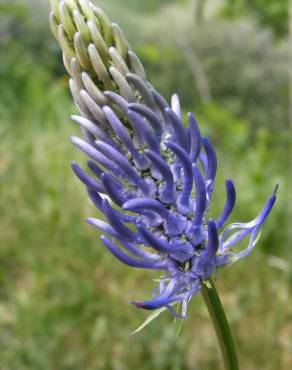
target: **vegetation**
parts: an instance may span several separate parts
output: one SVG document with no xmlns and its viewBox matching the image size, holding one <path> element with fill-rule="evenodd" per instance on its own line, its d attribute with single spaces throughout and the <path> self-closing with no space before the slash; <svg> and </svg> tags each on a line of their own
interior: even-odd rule
<svg viewBox="0 0 292 370">
<path fill-rule="evenodd" d="M 4 51 L 0 64 L 0 177 L 0 215 L 0 368 L 4 370 L 80 370 L 123 370 L 134 369 L 185 370 L 217 368 L 219 352 L 208 314 L 200 296 L 195 297 L 190 305 L 189 316 L 182 327 L 168 314 L 163 315 L 138 335 L 129 338 L 129 333 L 141 324 L 149 313 L 136 309 L 127 303 L 133 299 L 144 297 L 152 285 L 149 273 L 142 271 L 130 271 L 105 252 L 94 230 L 84 223 L 84 217 L 97 214 L 69 167 L 70 160 L 83 157 L 69 144 L 68 136 L 79 131 L 68 118 L 75 110 L 68 92 L 67 81 L 58 48 L 49 30 L 45 2 L 17 0 L 0 6 L 0 49 Z M 219 153 L 220 171 L 214 196 L 218 203 L 213 215 L 222 207 L 225 177 L 234 179 L 238 192 L 238 203 L 233 220 L 249 220 L 258 210 L 276 183 L 280 184 L 279 196 L 275 209 L 265 224 L 260 242 L 252 255 L 232 268 L 218 271 L 218 287 L 235 335 L 242 369 L 286 370 L 292 367 L 291 317 L 292 311 L 291 285 L 292 279 L 291 238 L 291 127 L 288 123 L 288 62 L 286 33 L 276 31 L 274 22 L 251 13 L 244 1 L 231 16 L 220 9 L 206 14 L 199 26 L 187 17 L 189 1 L 124 1 L 122 7 L 115 0 L 99 1 L 126 30 L 127 35 L 146 65 L 149 78 L 168 99 L 174 91 L 181 95 L 184 109 L 195 111 L 203 131 L 211 136 Z M 205 81 L 198 80 L 196 65 Z M 265 8 L 260 4 L 257 8 L 261 11 Z"/>
</svg>

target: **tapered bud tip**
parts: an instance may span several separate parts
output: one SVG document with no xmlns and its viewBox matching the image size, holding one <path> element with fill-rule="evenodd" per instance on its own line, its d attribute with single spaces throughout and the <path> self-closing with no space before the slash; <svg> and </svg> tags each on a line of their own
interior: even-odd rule
<svg viewBox="0 0 292 370">
<path fill-rule="evenodd" d="M 132 301 L 131 304 L 132 304 L 139 308 L 144 308 L 145 306 L 144 301 Z"/>
<path fill-rule="evenodd" d="M 72 161 L 71 164 L 70 164 L 73 171 L 78 167 L 79 167 L 77 162 L 76 161 Z"/>
<path fill-rule="evenodd" d="M 274 191 L 274 195 L 276 196 L 278 192 L 279 186 L 279 184 L 276 184 Z"/>
<path fill-rule="evenodd" d="M 208 222 L 208 228 L 209 228 L 211 232 L 215 230 L 216 229 L 217 231 L 216 227 L 216 223 L 213 219 L 209 219 Z"/>
<path fill-rule="evenodd" d="M 131 110 L 135 110 L 136 103 L 129 103 L 128 105 L 128 109 Z"/>
<path fill-rule="evenodd" d="M 112 241 L 105 236 L 103 235 L 101 235 L 100 238 L 103 243 L 104 246 L 110 250 L 112 250 L 116 248 L 116 246 L 113 241 Z"/>
<path fill-rule="evenodd" d="M 88 51 L 91 52 L 95 52 L 96 50 L 95 45 L 92 43 L 90 43 L 88 47 Z"/>
<path fill-rule="evenodd" d="M 70 139 L 71 143 L 74 144 L 78 143 L 80 140 L 79 138 L 75 136 L 71 136 Z"/>
<path fill-rule="evenodd" d="M 112 109 L 107 105 L 106 105 L 102 107 L 103 112 L 106 114 L 108 114 L 113 113 Z"/>
<path fill-rule="evenodd" d="M 168 115 L 172 113 L 172 109 L 168 107 L 165 108 L 165 113 Z"/>
<path fill-rule="evenodd" d="M 76 119 L 78 119 L 78 116 L 76 115 L 71 115 L 70 118 L 72 121 L 76 122 Z"/>
<path fill-rule="evenodd" d="M 206 145 L 211 145 L 210 139 L 206 136 L 202 136 L 202 142 Z"/>
<path fill-rule="evenodd" d="M 125 202 L 122 206 L 123 209 L 126 210 L 131 210 L 132 206 L 132 203 L 130 199 L 129 201 Z"/>
<path fill-rule="evenodd" d="M 236 196 L 236 192 L 234 184 L 232 180 L 228 179 L 225 181 L 226 187 L 228 190 L 230 192 Z"/>
<path fill-rule="evenodd" d="M 176 144 L 176 143 L 169 140 L 165 140 L 164 142 L 165 146 L 173 151 L 177 154 L 177 150 L 179 150 L 179 148 L 180 150 L 179 145 Z"/>
<path fill-rule="evenodd" d="M 172 145 L 171 141 L 167 140 L 165 140 L 164 143 L 167 147 Z"/>
<path fill-rule="evenodd" d="M 209 241 L 213 240 L 212 241 L 213 243 L 218 244 L 218 232 L 217 228 L 216 223 L 213 219 L 210 219 L 208 222 L 208 229 Z"/>
<path fill-rule="evenodd" d="M 216 223 L 214 220 L 210 219 L 208 222 L 208 243 L 207 247 L 208 251 L 211 255 L 215 256 L 219 247 L 218 231 L 217 228 Z"/>
<path fill-rule="evenodd" d="M 137 225 L 136 225 L 139 232 L 143 233 L 143 232 L 145 229 L 142 223 L 140 222 L 142 221 L 138 221 Z"/>
<path fill-rule="evenodd" d="M 81 36 L 80 32 L 76 32 L 74 35 L 74 41 L 78 40 Z"/>
<path fill-rule="evenodd" d="M 86 221 L 88 224 L 93 225 L 94 225 L 94 218 L 87 218 Z"/>
</svg>

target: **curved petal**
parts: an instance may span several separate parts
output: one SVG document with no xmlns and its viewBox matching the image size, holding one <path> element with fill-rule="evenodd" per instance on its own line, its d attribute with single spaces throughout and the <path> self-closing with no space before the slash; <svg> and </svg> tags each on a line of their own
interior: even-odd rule
<svg viewBox="0 0 292 370">
<path fill-rule="evenodd" d="M 158 296 L 151 300 L 139 301 L 137 301 L 131 302 L 135 305 L 140 308 L 151 310 L 157 309 L 170 304 L 171 303 L 188 299 L 200 289 L 200 284 L 198 280 L 197 282 L 193 282 L 193 287 L 185 292 L 177 294 L 176 290 L 174 286 L 173 287 L 174 283 L 168 285 L 161 295 Z"/>
<path fill-rule="evenodd" d="M 170 303 L 169 298 L 170 300 L 170 296 L 174 289 L 175 285 L 175 281 L 172 279 L 167 286 L 160 295 L 150 300 L 140 301 L 134 301 L 131 303 L 137 306 L 137 307 L 150 310 L 159 308 L 163 306 L 165 306 L 165 304 Z"/>
<path fill-rule="evenodd" d="M 217 229 L 216 224 L 213 220 L 209 220 L 208 223 L 208 242 L 206 248 L 208 252 L 209 255 L 213 257 L 215 256 L 218 250 L 219 246 L 218 230 Z"/>
<path fill-rule="evenodd" d="M 206 188 L 204 180 L 198 167 L 194 164 L 193 167 L 193 175 L 195 184 L 196 192 L 196 204 L 195 215 L 193 223 L 194 225 L 198 226 L 202 224 L 203 217 L 206 209 L 207 201 Z"/>
<path fill-rule="evenodd" d="M 160 193 L 160 197 L 159 199 L 164 203 L 173 203 L 176 197 L 176 192 L 174 180 L 171 170 L 168 165 L 162 157 L 153 151 L 151 150 L 146 150 L 145 153 L 149 158 L 161 174 L 163 179 L 165 183 L 165 185 Z"/>
<path fill-rule="evenodd" d="M 170 108 L 169 105 L 163 96 L 158 93 L 158 92 L 153 89 L 151 89 L 151 91 L 155 100 L 155 101 L 159 108 L 161 112 L 164 122 L 167 128 L 169 126 L 168 121 L 168 120 L 165 110 L 166 112 L 166 108 Z"/>
<path fill-rule="evenodd" d="M 207 159 L 206 178 L 206 182 L 207 192 L 209 196 L 209 200 L 210 199 L 213 191 L 215 176 L 216 178 L 217 168 L 217 158 L 216 153 L 210 141 L 207 137 L 202 137 L 202 142 L 205 148 Z"/>
<path fill-rule="evenodd" d="M 118 259 L 125 264 L 126 264 L 133 267 L 140 268 L 144 268 L 156 270 L 157 269 L 162 269 L 167 270 L 167 265 L 166 261 L 152 261 L 133 258 L 124 252 L 118 247 L 110 240 L 103 236 L 101 236 L 101 239 L 103 243 L 110 252 Z"/>
<path fill-rule="evenodd" d="M 145 157 L 146 156 L 141 155 L 138 151 L 134 146 L 131 138 L 128 132 L 128 131 L 124 125 L 115 114 L 110 107 L 104 105 L 103 110 L 103 111 L 107 120 L 115 133 L 120 139 L 128 150 L 132 155 L 138 166 L 138 168 L 142 170 L 148 168 L 148 164 L 149 164 Z"/>
<path fill-rule="evenodd" d="M 178 95 L 176 94 L 174 94 L 171 99 L 171 109 L 173 110 L 180 120 L 181 120 L 182 116 L 181 111 L 180 101 Z"/>
<path fill-rule="evenodd" d="M 175 143 L 170 141 L 165 141 L 165 145 L 172 150 L 180 161 L 183 167 L 183 174 L 184 172 L 183 181 L 183 188 L 182 192 L 179 196 L 177 202 L 177 207 L 180 213 L 186 214 L 192 211 L 192 204 L 190 201 L 190 196 L 193 186 L 193 175 L 192 164 L 186 152 L 182 147 Z"/>
<path fill-rule="evenodd" d="M 183 125 L 180 119 L 172 109 L 166 108 L 166 114 L 170 123 L 171 123 L 175 140 L 174 141 L 182 147 L 186 151 L 188 151 L 188 142 L 186 132 L 186 130 Z"/>
<path fill-rule="evenodd" d="M 103 141 L 114 147 L 121 152 L 121 148 L 120 147 L 104 130 L 94 123 L 88 119 L 84 117 L 75 115 L 71 115 L 71 119 L 80 126 L 90 132 L 95 138 Z"/>
<path fill-rule="evenodd" d="M 122 246 L 130 252 L 135 255 L 142 258 L 152 260 L 159 260 L 162 258 L 157 254 L 146 251 L 141 247 L 137 246 L 134 244 L 123 241 L 122 243 L 121 241 Z"/>
<path fill-rule="evenodd" d="M 135 133 L 138 132 L 143 136 L 149 147 L 149 148 L 157 153 L 160 153 L 160 143 L 157 139 L 145 120 L 138 114 L 135 112 L 129 109 L 127 113 L 127 115 L 130 121 L 135 128 Z"/>
<path fill-rule="evenodd" d="M 119 216 L 114 211 L 109 204 L 109 203 L 105 198 L 102 203 L 102 209 L 109 222 L 116 232 L 122 236 L 123 237 L 122 241 L 124 239 L 134 241 L 139 241 L 139 236 L 127 227 L 124 224 L 121 220 Z"/>
<path fill-rule="evenodd" d="M 153 211 L 162 217 L 166 222 L 164 225 L 164 229 L 168 235 L 174 236 L 178 235 L 182 233 L 186 227 L 186 219 L 182 216 L 178 214 L 174 214 L 166 209 L 163 204 L 156 200 L 149 198 L 135 198 L 137 199 L 132 199 L 126 202 L 123 206 L 124 209 L 136 212 L 142 214 L 141 211 L 143 212 L 146 209 Z"/>
<path fill-rule="evenodd" d="M 87 188 L 87 190 L 89 197 L 94 205 L 95 205 L 97 209 L 102 210 L 102 198 L 97 191 L 92 190 L 91 188 Z"/>
<path fill-rule="evenodd" d="M 71 165 L 71 167 L 73 171 L 80 181 L 84 183 L 87 187 L 92 189 L 98 192 L 102 193 L 106 193 L 106 191 L 103 185 L 99 182 L 86 173 L 78 164 L 77 162 L 72 162 Z"/>
<path fill-rule="evenodd" d="M 192 162 L 195 163 L 197 160 L 199 156 L 201 148 L 201 133 L 194 115 L 192 113 L 188 113 L 188 121 L 190 130 L 191 140 L 191 146 L 190 157 Z"/>
<path fill-rule="evenodd" d="M 87 223 L 94 226 L 100 230 L 107 233 L 108 234 L 112 237 L 119 239 L 123 239 L 122 235 L 117 232 L 111 225 L 99 219 L 93 218 L 87 218 Z"/>
<path fill-rule="evenodd" d="M 158 141 L 160 142 L 161 140 L 163 130 L 161 121 L 157 115 L 149 108 L 142 104 L 136 103 L 132 103 L 130 104 L 129 105 L 129 109 L 141 115 L 146 118 L 151 125 Z"/>
<path fill-rule="evenodd" d="M 216 221 L 216 224 L 218 228 L 222 227 L 226 220 L 227 220 L 233 209 L 236 201 L 236 193 L 234 185 L 232 181 L 230 180 L 226 180 L 226 202 L 224 207 L 220 215 Z"/>
<path fill-rule="evenodd" d="M 74 137 L 71 137 L 71 142 L 83 152 L 92 159 L 99 163 L 101 165 L 105 167 L 110 171 L 116 175 L 118 176 L 125 177 L 125 174 L 118 165 L 104 155 L 92 145 L 89 144 L 83 140 L 77 137 L 72 136 Z M 112 148 L 116 152 L 118 151 Z M 104 143 L 104 145 L 108 145 L 106 144 Z"/>
<path fill-rule="evenodd" d="M 228 226 L 223 232 L 220 236 L 220 250 L 225 251 L 235 244 L 241 240 L 247 235 L 251 233 L 253 234 L 254 230 L 258 230 L 260 226 L 261 226 L 268 216 L 275 202 L 276 198 L 277 186 L 267 201 L 264 206 L 255 219 L 247 223 L 234 223 Z M 227 238 L 228 233 L 234 230 L 238 230 L 234 234 Z"/>
</svg>

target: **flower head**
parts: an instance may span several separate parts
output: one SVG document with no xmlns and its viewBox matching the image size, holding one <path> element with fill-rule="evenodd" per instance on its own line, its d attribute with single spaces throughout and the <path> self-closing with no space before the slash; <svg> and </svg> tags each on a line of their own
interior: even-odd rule
<svg viewBox="0 0 292 370">
<path fill-rule="evenodd" d="M 275 201 L 277 191 L 274 191 L 256 218 L 249 223 L 235 223 L 223 228 L 234 206 L 236 195 L 234 186 L 231 180 L 226 180 L 226 204 L 216 220 L 208 219 L 208 212 L 212 195 L 217 166 L 216 154 L 209 139 L 201 136 L 195 117 L 190 112 L 187 127 L 182 124 L 179 105 L 160 105 L 157 100 L 157 114 L 142 104 L 128 104 L 126 115 L 130 127 L 122 136 L 120 130 L 124 126 L 112 109 L 107 106 L 102 107 L 107 123 L 115 133 L 112 143 L 101 140 L 99 135 L 89 143 L 76 137 L 71 141 L 91 159 L 87 164 L 93 175 L 87 174 L 76 162 L 71 165 L 77 177 L 87 186 L 89 196 L 98 209 L 106 216 L 107 222 L 91 217 L 87 221 L 108 235 L 101 238 L 106 248 L 118 259 L 128 266 L 165 271 L 151 299 L 133 302 L 138 308 L 155 309 L 165 306 L 173 312 L 171 304 L 178 301 L 182 301 L 183 317 L 187 303 L 193 294 L 200 289 L 201 281 L 210 276 L 216 267 L 230 263 L 250 253 L 255 244 L 258 230 L 268 215 Z M 247 248 L 240 252 L 232 252 L 231 247 L 247 236 L 249 240 Z M 90 124 L 84 117 L 72 117 L 81 125 Z M 101 196 L 105 193 L 112 202 Z M 153 96 L 158 97 L 157 93 L 153 91 Z M 177 96 L 173 100 L 178 103 Z M 96 134 L 92 129 L 91 134 Z"/>
<path fill-rule="evenodd" d="M 271 210 L 276 198 L 276 188 L 255 219 L 247 223 L 234 223 L 225 227 L 227 220 L 235 205 L 236 193 L 232 180 L 226 180 L 226 202 L 222 211 L 214 221 L 208 217 L 217 169 L 217 157 L 211 142 L 207 137 L 202 136 L 193 113 L 188 114 L 186 125 L 183 124 L 179 98 L 174 95 L 170 104 L 147 82 L 138 58 L 131 59 L 132 52 L 117 27 L 112 25 L 104 14 L 87 1 L 64 0 L 59 3 L 53 0 L 52 24 L 65 54 L 65 60 L 71 77 L 71 88 L 74 99 L 82 115 L 71 117 L 81 128 L 85 138 L 72 137 L 71 142 L 89 157 L 88 166 L 89 172 L 84 171 L 76 162 L 72 162 L 72 168 L 78 178 L 85 184 L 90 198 L 94 204 L 106 217 L 106 221 L 90 217 L 87 221 L 108 236 L 101 236 L 102 243 L 118 260 L 132 267 L 163 271 L 158 287 L 153 290 L 151 299 L 132 302 L 138 307 L 151 310 L 166 307 L 175 315 L 184 317 L 189 299 L 200 289 L 202 281 L 211 275 L 217 266 L 225 265 L 249 254 L 255 245 L 259 229 Z M 247 247 L 240 252 L 234 252 L 231 248 L 245 237 L 249 238 Z M 181 302 L 181 313 L 176 312 L 173 308 L 174 302 Z M 113 51 L 113 43 L 118 47 Z M 114 70 L 113 63 L 119 68 Z"/>
</svg>

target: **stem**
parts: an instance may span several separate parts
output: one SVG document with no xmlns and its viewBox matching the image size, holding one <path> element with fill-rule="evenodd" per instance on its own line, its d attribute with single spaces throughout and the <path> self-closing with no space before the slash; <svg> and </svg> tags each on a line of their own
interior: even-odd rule
<svg viewBox="0 0 292 370">
<path fill-rule="evenodd" d="M 207 307 L 215 329 L 218 341 L 220 346 L 221 352 L 226 370 L 239 370 L 238 362 L 234 343 L 229 325 L 222 305 L 220 299 L 213 282 L 211 278 L 206 279 L 206 281 L 202 281 L 201 288 L 202 295 Z"/>
</svg>

